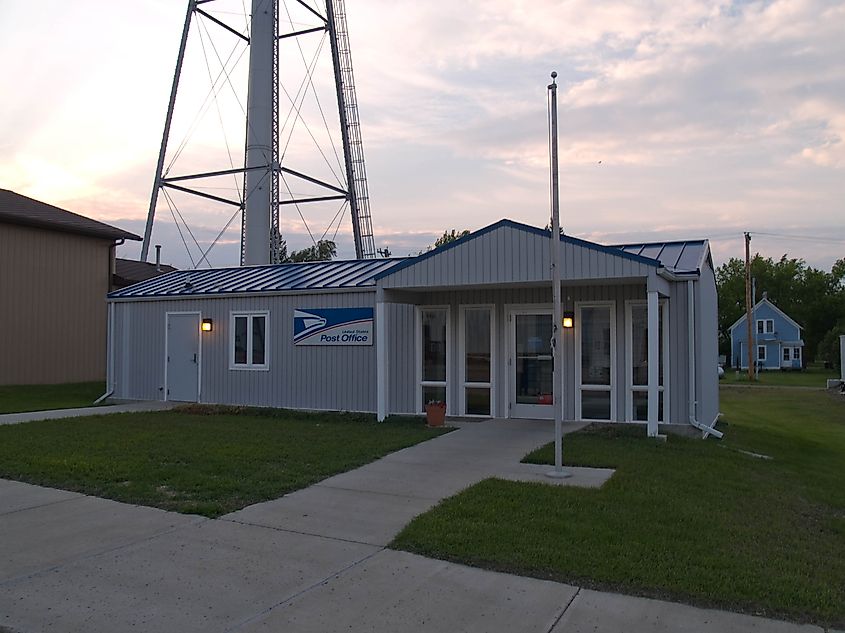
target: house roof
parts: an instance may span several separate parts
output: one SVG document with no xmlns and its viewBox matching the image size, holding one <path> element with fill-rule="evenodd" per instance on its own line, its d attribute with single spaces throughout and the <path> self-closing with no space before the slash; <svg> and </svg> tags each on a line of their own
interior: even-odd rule
<svg viewBox="0 0 845 633">
<path fill-rule="evenodd" d="M 67 232 L 114 240 L 124 239 L 141 241 L 141 237 L 118 228 L 25 196 L 6 189 L 0 189 L 0 222 L 32 226 L 62 232 Z"/>
<path fill-rule="evenodd" d="M 791 318 L 767 298 L 763 298 L 755 304 L 752 309 L 752 313 L 756 311 L 763 303 L 767 304 L 775 311 L 779 314 L 789 323 L 793 325 L 800 330 L 804 328 Z M 747 315 L 743 313 L 729 328 L 729 332 L 732 332 L 740 323 L 744 323 Z"/>
<path fill-rule="evenodd" d="M 120 288 L 124 287 L 177 270 L 175 267 L 164 264 L 160 264 L 160 270 L 157 270 L 156 264 L 134 260 L 119 258 L 115 258 L 115 267 L 114 282 L 116 286 Z"/>
<path fill-rule="evenodd" d="M 313 262 L 195 270 L 178 270 L 110 293 L 108 298 L 189 296 L 208 296 L 247 293 L 366 288 L 375 286 L 374 276 L 403 262 L 405 258 Z"/>
</svg>

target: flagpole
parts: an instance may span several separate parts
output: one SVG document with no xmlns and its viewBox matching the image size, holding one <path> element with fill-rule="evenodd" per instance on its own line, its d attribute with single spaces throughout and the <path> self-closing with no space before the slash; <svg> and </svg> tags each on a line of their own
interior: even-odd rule
<svg viewBox="0 0 845 633">
<path fill-rule="evenodd" d="M 553 295 L 553 403 L 555 427 L 555 469 L 546 473 L 549 478 L 569 478 L 572 474 L 562 469 L 562 414 L 563 392 L 562 328 L 561 285 L 560 254 L 559 188 L 558 175 L 557 88 L 556 81 L 557 73 L 553 71 L 551 75 L 552 83 L 548 85 L 550 104 L 549 110 L 550 126 L 551 202 L 551 223 L 550 246 Z"/>
</svg>

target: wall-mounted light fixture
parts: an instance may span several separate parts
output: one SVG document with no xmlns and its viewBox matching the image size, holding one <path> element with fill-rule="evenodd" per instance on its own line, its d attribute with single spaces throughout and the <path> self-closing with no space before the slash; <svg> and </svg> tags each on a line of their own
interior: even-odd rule
<svg viewBox="0 0 845 633">
<path fill-rule="evenodd" d="M 563 312 L 562 324 L 563 328 L 569 329 L 574 327 L 574 312 L 570 311 Z"/>
<path fill-rule="evenodd" d="M 201 330 L 204 332 L 211 332 L 213 329 L 213 320 L 210 318 L 202 319 L 201 326 Z"/>
</svg>

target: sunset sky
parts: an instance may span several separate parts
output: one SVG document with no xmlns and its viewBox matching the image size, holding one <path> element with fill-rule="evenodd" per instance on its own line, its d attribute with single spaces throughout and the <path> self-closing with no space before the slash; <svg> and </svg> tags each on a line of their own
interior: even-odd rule
<svg viewBox="0 0 845 633">
<path fill-rule="evenodd" d="M 742 252 L 742 231 L 753 232 L 752 249 L 776 258 L 785 253 L 826 269 L 845 253 L 845 3 L 801 0 L 767 2 L 464 0 L 418 2 L 410 0 L 346 0 L 376 242 L 399 256 L 418 252 L 448 228 L 477 229 L 505 217 L 543 227 L 549 218 L 546 88 L 551 70 L 559 72 L 562 225 L 568 234 L 603 243 L 710 237 L 717 264 Z M 186 4 L 180 0 L 145 0 L 141 2 L 0 0 L 0 95 L 0 186 L 142 234 Z M 226 141 L 237 165 L 243 154 L 243 123 L 235 94 L 225 85 L 217 106 L 207 107 L 173 173 L 229 168 Z M 173 128 L 181 139 L 201 106 L 221 58 L 238 49 L 237 40 L 205 23 L 193 30 Z M 210 243 L 231 216 L 232 210 L 196 200 L 175 200 L 201 246 Z M 316 63 L 315 84 L 330 130 L 324 129 L 310 96 L 302 103 L 316 137 L 330 137 L 337 118 L 325 53 Z M 182 268 L 192 265 L 164 201 L 160 204 L 153 242 L 163 244 L 164 260 Z M 299 129 L 282 163 L 317 174 L 336 163 L 330 145 L 324 162 Z M 293 96 L 321 35 L 285 52 L 281 63 Z M 236 265 L 240 225 L 235 221 L 209 258 L 213 265 Z M 309 245 L 309 236 L 300 218 L 287 207 L 281 224 L 290 249 Z M 241 1 L 220 0 L 203 6 L 240 29 L 246 28 Z M 307 216 L 313 234 L 323 234 L 337 207 Z M 348 219 L 336 233 L 341 258 L 353 256 Z M 233 86 L 243 82 L 247 55 L 232 72 Z M 138 257 L 139 243 L 121 247 L 121 256 Z M 204 50 L 217 66 L 200 61 Z"/>
</svg>

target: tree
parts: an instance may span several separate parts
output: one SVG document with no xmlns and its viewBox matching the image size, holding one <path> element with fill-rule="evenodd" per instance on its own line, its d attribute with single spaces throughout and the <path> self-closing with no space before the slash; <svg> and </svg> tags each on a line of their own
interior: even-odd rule
<svg viewBox="0 0 845 633">
<path fill-rule="evenodd" d="M 302 262 L 327 261 L 332 259 L 337 255 L 336 243 L 330 240 L 319 240 L 316 244 L 301 250 L 291 252 L 289 256 L 286 256 L 283 262 L 297 263 Z M 282 252 L 286 255 L 286 249 Z"/>
<path fill-rule="evenodd" d="M 766 291 L 770 300 L 804 328 L 805 354 L 808 360 L 814 359 L 821 340 L 845 314 L 845 290 L 842 283 L 845 276 L 845 260 L 838 261 L 829 273 L 808 266 L 803 259 L 794 259 L 784 255 L 777 261 L 756 254 L 751 262 L 751 275 L 756 279 L 757 301 Z M 719 307 L 720 353 L 728 355 L 730 351 L 730 333 L 728 328 L 745 313 L 745 275 L 744 262 L 737 258 L 732 258 L 716 270 Z"/>
<path fill-rule="evenodd" d="M 457 240 L 470 234 L 470 230 L 457 231 L 454 229 L 444 231 L 443 235 L 436 240 L 433 247 L 435 249 Z"/>
<path fill-rule="evenodd" d="M 455 241 L 470 234 L 470 230 L 457 231 L 455 228 L 450 230 L 447 230 L 435 241 L 433 245 L 428 247 L 424 250 L 418 252 L 418 254 L 422 254 L 438 248 Z"/>
<path fill-rule="evenodd" d="M 818 361 L 824 362 L 826 366 L 832 367 L 838 370 L 841 369 L 840 340 L 840 336 L 845 334 L 845 319 L 842 319 L 838 324 L 824 335 L 819 344 L 816 353 L 816 357 Z"/>
</svg>

